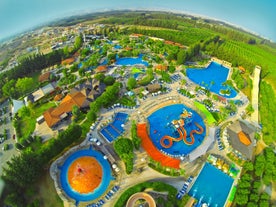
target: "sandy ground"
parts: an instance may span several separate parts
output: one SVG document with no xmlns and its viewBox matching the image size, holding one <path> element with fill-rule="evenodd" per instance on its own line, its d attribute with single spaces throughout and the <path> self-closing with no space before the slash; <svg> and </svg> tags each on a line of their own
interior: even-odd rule
<svg viewBox="0 0 276 207">
<path fill-rule="evenodd" d="M 266 145 L 263 140 L 259 140 L 257 143 L 256 149 L 255 150 L 255 154 L 258 155 L 266 148 Z"/>
</svg>

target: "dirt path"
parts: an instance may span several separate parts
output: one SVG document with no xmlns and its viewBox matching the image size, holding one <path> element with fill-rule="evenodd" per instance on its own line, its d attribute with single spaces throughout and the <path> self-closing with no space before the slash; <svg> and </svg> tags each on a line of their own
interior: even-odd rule
<svg viewBox="0 0 276 207">
<path fill-rule="evenodd" d="M 261 138 L 257 143 L 257 145 L 255 151 L 255 155 L 259 155 L 267 146 Z"/>
</svg>

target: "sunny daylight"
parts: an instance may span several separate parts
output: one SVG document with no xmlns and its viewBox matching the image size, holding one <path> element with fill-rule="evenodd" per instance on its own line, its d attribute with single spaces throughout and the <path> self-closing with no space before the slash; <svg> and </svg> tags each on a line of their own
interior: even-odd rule
<svg viewBox="0 0 276 207">
<path fill-rule="evenodd" d="M 0 5 L 0 182 L 0 207 L 7 207 L 219 207 L 276 207 L 276 84 L 276 3 L 271 0 L 257 1 L 182 0 L 169 2 L 164 0 L 140 1 L 49 0 L 1 0 Z"/>
</svg>

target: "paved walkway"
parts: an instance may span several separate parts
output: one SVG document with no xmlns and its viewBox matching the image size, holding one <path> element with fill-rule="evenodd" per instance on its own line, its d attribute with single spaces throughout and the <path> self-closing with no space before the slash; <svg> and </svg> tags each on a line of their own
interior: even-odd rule
<svg viewBox="0 0 276 207">
<path fill-rule="evenodd" d="M 256 124 L 260 123 L 259 122 L 259 101 L 258 103 L 259 97 L 259 85 L 261 69 L 259 66 L 256 66 L 254 70 L 253 77 L 253 81 L 252 98 L 252 104 L 254 111 L 251 115 L 251 121 Z"/>
</svg>

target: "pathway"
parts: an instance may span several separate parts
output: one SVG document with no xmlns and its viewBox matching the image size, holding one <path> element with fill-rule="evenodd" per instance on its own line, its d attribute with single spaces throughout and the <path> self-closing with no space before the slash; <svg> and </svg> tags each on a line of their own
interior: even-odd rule
<svg viewBox="0 0 276 207">
<path fill-rule="evenodd" d="M 259 104 L 258 99 L 259 101 L 259 84 L 260 78 L 261 68 L 260 66 L 256 66 L 254 70 L 253 77 L 253 81 L 252 98 L 252 106 L 254 110 L 254 111 L 251 115 L 251 120 L 254 124 L 258 125 L 259 121 L 259 110 L 258 108 Z"/>
</svg>

